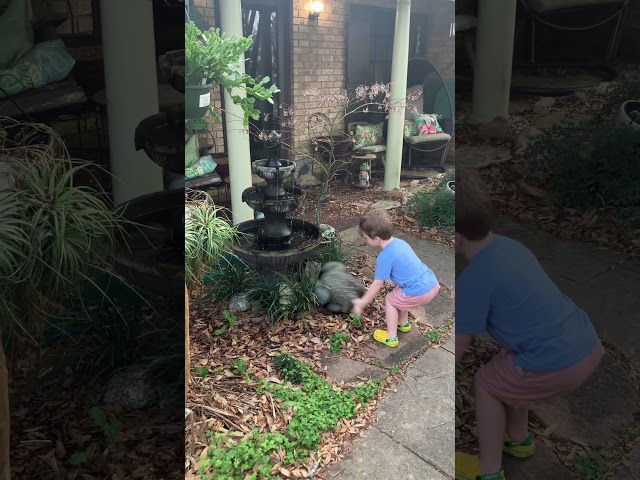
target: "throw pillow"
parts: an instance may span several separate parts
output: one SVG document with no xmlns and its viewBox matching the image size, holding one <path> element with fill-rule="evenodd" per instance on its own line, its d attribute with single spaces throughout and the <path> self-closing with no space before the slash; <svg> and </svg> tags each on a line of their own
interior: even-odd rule
<svg viewBox="0 0 640 480">
<path fill-rule="evenodd" d="M 415 122 L 407 120 L 405 120 L 404 125 L 404 136 L 406 137 L 415 136 L 419 135 L 419 129 Z"/>
<path fill-rule="evenodd" d="M 444 133 L 438 122 L 436 114 L 420 114 L 415 116 L 414 117 L 414 121 L 418 128 L 421 135 L 433 134 L 440 133 Z"/>
<path fill-rule="evenodd" d="M 380 124 L 367 126 L 357 125 L 355 133 L 355 141 L 354 150 L 357 150 L 361 148 L 381 144 L 384 142 L 383 133 L 383 129 L 384 123 L 378 123 Z"/>
</svg>

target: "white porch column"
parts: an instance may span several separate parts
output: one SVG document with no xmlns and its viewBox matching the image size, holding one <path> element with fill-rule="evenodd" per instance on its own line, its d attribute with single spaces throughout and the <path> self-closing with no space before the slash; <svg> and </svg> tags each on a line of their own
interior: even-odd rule
<svg viewBox="0 0 640 480">
<path fill-rule="evenodd" d="M 242 201 L 242 191 L 252 186 L 252 180 L 250 154 L 250 147 L 248 130 L 243 126 L 242 120 L 244 116 L 243 110 L 232 102 L 230 94 L 225 89 L 224 94 L 226 112 L 223 115 L 226 128 L 229 168 L 233 225 L 254 219 L 254 212 L 247 204 Z M 234 36 L 238 38 L 243 36 L 242 25 L 241 0 L 225 0 L 220 3 L 221 34 L 225 36 Z M 244 60 L 244 55 L 241 55 L 235 67 L 240 73 L 245 73 Z M 239 89 L 235 94 L 241 97 L 245 97 L 246 93 Z"/>
<path fill-rule="evenodd" d="M 476 34 L 476 47 L 474 63 L 474 71 L 472 109 L 472 121 L 480 123 L 490 122 L 497 117 L 509 118 L 508 110 L 510 95 L 515 23 L 517 2 L 513 0 L 480 0 L 479 4 Z"/>
<path fill-rule="evenodd" d="M 397 0 L 392 62 L 390 103 L 395 104 L 400 103 L 404 104 L 406 97 L 407 72 L 408 68 L 410 15 L 411 11 L 411 0 Z M 405 116 L 405 109 L 392 109 L 389 114 L 386 159 L 384 183 L 384 190 L 392 190 L 400 186 L 403 140 L 403 124 Z"/>
<path fill-rule="evenodd" d="M 147 117 L 158 113 L 159 109 L 154 31 L 152 2 L 147 0 L 109 0 L 100 2 L 108 121 L 111 167 L 113 175 L 113 201 L 117 205 L 139 196 L 163 190 L 162 168 L 156 165 L 142 150 L 136 152 L 134 142 L 135 130 L 139 123 Z"/>
</svg>

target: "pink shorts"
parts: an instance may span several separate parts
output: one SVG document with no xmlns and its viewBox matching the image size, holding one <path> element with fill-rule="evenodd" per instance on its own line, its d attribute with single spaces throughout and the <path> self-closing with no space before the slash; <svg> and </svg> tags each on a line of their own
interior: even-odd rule
<svg viewBox="0 0 640 480">
<path fill-rule="evenodd" d="M 403 311 L 412 309 L 428 303 L 432 301 L 438 293 L 440 288 L 440 284 L 436 284 L 436 286 L 430 291 L 418 296 L 406 296 L 399 287 L 397 287 L 389 293 L 387 294 L 386 299 L 387 302 L 397 309 Z"/>
<path fill-rule="evenodd" d="M 515 363 L 514 353 L 503 350 L 490 361 L 479 369 L 476 375 L 476 385 L 486 390 L 491 395 L 507 405 L 514 407 L 523 407 L 561 394 L 568 393 L 577 389 L 589 378 L 599 365 L 604 354 L 603 345 L 599 342 L 588 356 L 578 363 L 561 371 L 545 373 L 538 373 L 518 368 Z"/>
</svg>

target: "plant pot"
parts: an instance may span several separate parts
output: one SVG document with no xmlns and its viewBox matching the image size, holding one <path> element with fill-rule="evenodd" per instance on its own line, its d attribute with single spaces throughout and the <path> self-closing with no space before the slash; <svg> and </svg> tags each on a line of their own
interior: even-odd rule
<svg viewBox="0 0 640 480">
<path fill-rule="evenodd" d="M 185 85 L 185 119 L 195 119 L 205 117 L 209 109 L 211 100 L 210 96 L 213 83 L 202 85 Z"/>
<path fill-rule="evenodd" d="M 629 126 L 636 131 L 640 131 L 640 116 L 637 120 L 632 112 L 640 112 L 640 100 L 630 100 L 624 102 L 621 106 L 616 117 L 616 123 Z"/>
</svg>

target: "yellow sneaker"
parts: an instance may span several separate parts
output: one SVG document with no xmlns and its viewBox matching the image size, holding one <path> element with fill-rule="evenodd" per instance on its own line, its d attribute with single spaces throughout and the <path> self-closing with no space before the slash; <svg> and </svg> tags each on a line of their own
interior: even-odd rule
<svg viewBox="0 0 640 480">
<path fill-rule="evenodd" d="M 460 452 L 456 452 L 455 463 L 455 480 L 505 480 L 504 472 L 502 469 L 498 472 L 490 474 L 481 475 L 478 463 L 479 455 L 473 455 Z"/>
<path fill-rule="evenodd" d="M 410 322 L 408 322 L 404 325 L 398 325 L 398 330 L 405 333 L 411 331 L 411 326 Z"/>
<path fill-rule="evenodd" d="M 375 340 L 386 345 L 390 347 L 397 347 L 399 343 L 397 337 L 390 339 L 388 338 L 386 330 L 375 330 L 373 337 Z"/>
<path fill-rule="evenodd" d="M 504 442 L 503 451 L 511 456 L 522 459 L 531 457 L 535 454 L 536 450 L 536 446 L 531 435 L 530 435 L 523 441 L 519 443 L 513 442 L 511 441 L 506 433 L 504 437 Z"/>
</svg>

